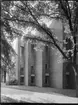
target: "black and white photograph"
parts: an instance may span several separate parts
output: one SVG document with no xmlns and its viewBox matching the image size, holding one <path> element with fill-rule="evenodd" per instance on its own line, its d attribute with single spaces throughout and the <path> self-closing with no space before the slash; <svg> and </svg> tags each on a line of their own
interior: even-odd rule
<svg viewBox="0 0 78 105">
<path fill-rule="evenodd" d="M 50 104 L 57 103 L 63 103 L 70 104 L 68 103 L 78 104 L 78 1 L 76 0 L 16 0 L 1 0 L 1 18 L 0 16 L 1 24 L 1 39 L 0 43 L 1 49 L 1 60 L 0 75 L 0 84 L 1 91 L 0 98 L 0 103 L 33 103 L 46 103 L 44 104 L 52 103 Z"/>
</svg>

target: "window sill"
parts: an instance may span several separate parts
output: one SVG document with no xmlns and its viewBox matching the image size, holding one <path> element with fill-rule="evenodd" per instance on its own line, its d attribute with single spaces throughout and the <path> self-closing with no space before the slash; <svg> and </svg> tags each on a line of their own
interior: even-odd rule
<svg viewBox="0 0 78 105">
<path fill-rule="evenodd" d="M 49 73 L 46 73 L 45 76 L 49 76 Z"/>
<path fill-rule="evenodd" d="M 35 76 L 35 74 L 31 74 L 31 76 Z"/>
<path fill-rule="evenodd" d="M 24 75 L 20 75 L 20 77 L 24 77 Z"/>
</svg>

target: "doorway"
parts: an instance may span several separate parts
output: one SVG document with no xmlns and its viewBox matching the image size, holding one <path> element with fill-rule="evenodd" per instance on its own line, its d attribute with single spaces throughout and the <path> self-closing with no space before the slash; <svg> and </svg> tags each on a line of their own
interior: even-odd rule
<svg viewBox="0 0 78 105">
<path fill-rule="evenodd" d="M 76 89 L 76 83 L 75 72 L 72 66 L 72 64 L 68 64 L 66 67 L 65 74 L 65 88 L 68 89 Z"/>
</svg>

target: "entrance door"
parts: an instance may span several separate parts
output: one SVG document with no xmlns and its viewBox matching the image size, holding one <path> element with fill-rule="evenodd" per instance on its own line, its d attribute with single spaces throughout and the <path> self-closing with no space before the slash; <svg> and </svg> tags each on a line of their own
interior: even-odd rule
<svg viewBox="0 0 78 105">
<path fill-rule="evenodd" d="M 75 73 L 73 69 L 71 64 L 68 64 L 66 68 L 66 72 L 65 75 L 66 81 L 65 85 L 67 86 L 64 86 L 68 89 L 76 89 L 76 84 Z"/>
</svg>

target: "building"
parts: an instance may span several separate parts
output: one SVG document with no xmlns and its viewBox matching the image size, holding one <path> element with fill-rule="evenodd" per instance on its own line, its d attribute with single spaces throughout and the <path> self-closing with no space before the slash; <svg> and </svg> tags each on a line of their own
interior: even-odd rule
<svg viewBox="0 0 78 105">
<path fill-rule="evenodd" d="M 22 39 L 19 37 L 18 36 L 16 43 L 17 41 L 16 46 L 17 53 L 16 62 L 16 78 L 18 81 L 19 85 L 32 86 L 44 87 L 61 88 L 70 88 L 74 89 L 75 88 L 75 74 L 73 70 L 72 71 L 72 67 L 70 72 L 69 70 L 68 72 L 69 68 L 70 67 L 66 68 L 67 62 L 63 62 L 63 57 L 60 52 L 56 49 L 54 49 L 49 46 L 43 46 L 43 50 L 42 51 L 40 50 L 36 51 L 35 49 L 36 45 L 31 43 L 30 43 L 29 39 L 20 40 Z M 63 40 L 64 37 L 63 36 L 64 33 L 63 26 L 62 22 L 59 20 L 53 20 L 51 24 L 50 23 L 50 28 L 54 30 L 55 34 L 58 38 L 59 40 Z M 61 44 L 61 47 L 63 47 L 63 44 Z M 44 43 L 43 40 L 42 43 Z M 59 60 L 60 58 L 60 62 Z M 72 85 L 73 83 L 74 85 Z"/>
</svg>

